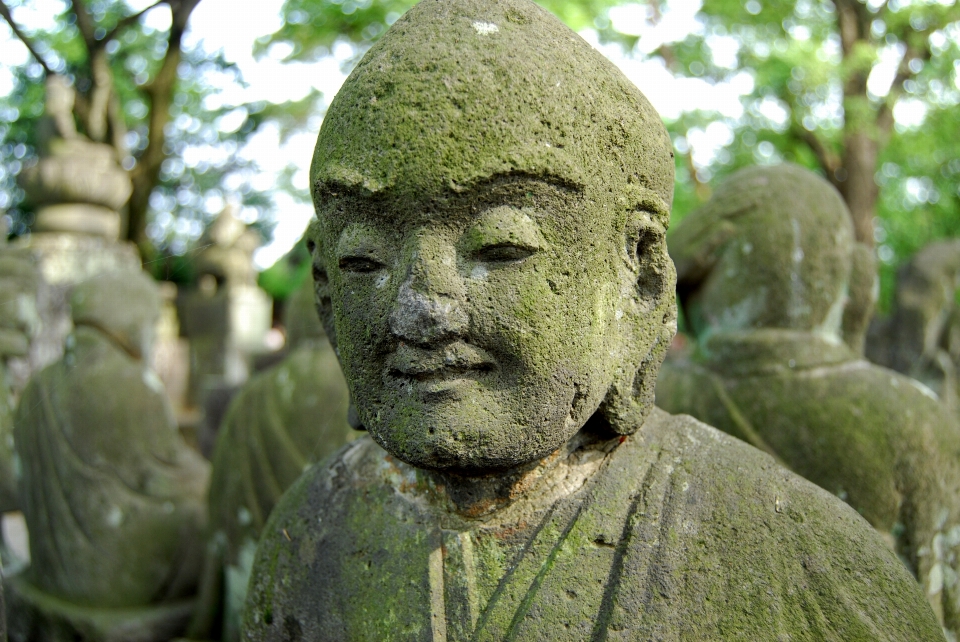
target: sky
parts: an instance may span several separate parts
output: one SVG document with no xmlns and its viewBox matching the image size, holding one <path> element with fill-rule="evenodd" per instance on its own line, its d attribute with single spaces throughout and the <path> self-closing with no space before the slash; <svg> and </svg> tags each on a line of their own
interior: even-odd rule
<svg viewBox="0 0 960 642">
<path fill-rule="evenodd" d="M 258 61 L 252 54 L 255 41 L 276 31 L 281 25 L 279 14 L 283 0 L 202 0 L 191 18 L 185 46 L 201 45 L 208 52 L 221 51 L 227 60 L 238 65 L 247 86 L 224 85 L 216 99 L 221 107 L 259 100 L 278 102 L 301 99 L 313 89 L 321 91 L 328 105 L 345 79 L 341 66 L 355 53 L 351 45 L 334 46 L 331 56 L 316 63 L 283 63 L 279 60 L 288 52 L 278 45 Z M 689 34 L 704 29 L 696 17 L 702 0 L 669 0 L 656 29 L 648 23 L 646 3 L 629 3 L 612 9 L 609 16 L 616 30 L 641 37 L 637 48 L 627 56 L 618 44 L 601 45 L 595 32 L 585 31 L 580 34 L 624 71 L 665 119 L 675 119 L 685 110 L 715 110 L 726 118 L 737 119 L 743 112 L 740 97 L 753 91 L 753 78 L 747 73 L 736 74 L 728 83 L 712 84 L 698 78 L 675 78 L 659 58 L 648 56 L 662 44 L 681 41 Z M 279 130 L 269 126 L 258 132 L 240 152 L 244 158 L 255 160 L 262 170 L 250 181 L 254 190 L 267 191 L 277 182 L 279 174 L 291 163 L 300 168 L 293 177 L 295 186 L 307 188 L 307 172 L 320 119 L 315 120 L 307 132 L 293 135 L 281 145 Z M 277 223 L 272 241 L 254 254 L 258 269 L 266 268 L 286 253 L 301 236 L 312 214 L 312 207 L 278 190 L 274 198 Z M 732 133 L 725 123 L 718 121 L 687 136 L 696 166 L 706 166 L 732 138 Z M 9 92 L 13 81 L 7 65 L 23 64 L 30 56 L 3 22 L 0 31 L 0 96 Z M 26 27 L 45 25 L 56 14 L 63 0 L 34 0 L 16 11 L 15 18 Z M 883 96 L 888 90 L 901 54 L 891 47 L 870 78 L 872 92 Z M 711 36 L 707 41 L 716 64 L 734 68 L 739 44 L 733 37 Z M 166 30 L 171 22 L 166 7 L 160 7 L 145 14 L 144 20 L 155 29 Z M 922 103 L 901 108 L 896 120 L 908 123 L 923 120 Z M 154 0 L 125 0 L 135 11 L 149 6 Z M 777 106 L 771 103 L 769 116 L 777 118 Z M 221 127 L 229 128 L 229 116 L 221 121 Z"/>
</svg>

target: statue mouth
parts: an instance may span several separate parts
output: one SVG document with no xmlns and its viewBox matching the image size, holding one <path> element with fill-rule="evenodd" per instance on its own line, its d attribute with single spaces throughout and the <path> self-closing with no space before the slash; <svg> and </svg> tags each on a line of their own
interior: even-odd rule
<svg viewBox="0 0 960 642">
<path fill-rule="evenodd" d="M 474 379 L 497 370 L 495 361 L 484 351 L 461 341 L 456 341 L 439 348 L 427 349 L 401 343 L 390 359 L 388 366 L 388 374 L 393 378 L 404 379 L 411 382 L 433 383 L 463 379 Z"/>
</svg>

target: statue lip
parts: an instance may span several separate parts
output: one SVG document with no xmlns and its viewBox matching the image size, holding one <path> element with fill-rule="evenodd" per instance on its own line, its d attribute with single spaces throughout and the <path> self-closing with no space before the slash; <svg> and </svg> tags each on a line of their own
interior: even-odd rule
<svg viewBox="0 0 960 642">
<path fill-rule="evenodd" d="M 388 373 L 393 377 L 425 382 L 476 377 L 497 370 L 494 360 L 484 351 L 461 341 L 456 341 L 439 348 L 423 348 L 401 343 L 390 359 L 388 365 Z"/>
</svg>

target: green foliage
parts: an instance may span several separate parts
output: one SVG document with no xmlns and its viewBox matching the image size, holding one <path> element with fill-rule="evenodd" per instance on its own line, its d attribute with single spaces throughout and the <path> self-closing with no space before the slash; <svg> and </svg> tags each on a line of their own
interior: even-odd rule
<svg viewBox="0 0 960 642">
<path fill-rule="evenodd" d="M 258 278 L 258 285 L 276 300 L 285 300 L 295 292 L 309 275 L 311 262 L 305 241 L 300 240 L 290 252 L 279 260 L 272 266 L 261 272 Z"/>
<path fill-rule="evenodd" d="M 879 187 L 876 236 L 881 267 L 881 310 L 887 310 L 892 298 L 896 268 L 927 243 L 940 238 L 960 235 L 960 148 L 957 135 L 960 130 L 958 71 L 954 61 L 960 58 L 960 9 L 956 2 L 898 1 L 870 4 L 868 31 L 847 56 L 842 56 L 835 5 L 827 0 L 706 0 L 702 9 L 703 33 L 670 46 L 674 74 L 720 82 L 744 71 L 754 78 L 754 90 L 742 98 L 745 113 L 739 119 L 724 118 L 714 113 L 688 113 L 669 125 L 675 141 L 683 142 L 689 129 L 720 120 L 733 131 L 732 140 L 707 167 L 698 168 L 704 180 L 719 179 L 739 168 L 756 163 L 793 161 L 826 175 L 823 158 L 839 161 L 844 153 L 845 135 L 857 128 L 875 133 L 894 108 L 907 102 L 924 106 L 927 114 L 921 126 L 895 126 L 880 135 L 881 151 L 875 178 Z M 867 75 L 879 61 L 882 50 L 894 47 L 907 52 L 889 95 L 844 96 L 845 82 L 856 74 Z M 735 68 L 718 67 L 713 61 L 710 38 L 732 36 L 739 43 Z M 675 213 L 682 218 L 685 207 L 694 206 L 706 193 L 697 196 L 691 173 L 679 170 Z M 823 148 L 818 152 L 809 143 L 815 139 Z M 842 171 L 830 178 L 843 180 Z"/>
<path fill-rule="evenodd" d="M 243 82 L 237 69 L 218 54 L 214 55 L 197 48 L 182 51 L 170 112 L 171 122 L 166 126 L 165 156 L 157 186 L 151 194 L 147 234 L 157 250 L 157 257 L 183 254 L 219 210 L 226 195 L 241 199 L 242 205 L 256 209 L 261 220 L 270 205 L 267 195 L 254 193 L 244 180 L 234 190 L 225 188 L 225 178 L 251 168 L 235 156 L 238 149 L 263 121 L 247 110 L 217 104 L 215 86 Z M 152 100 L 146 90 L 157 75 L 168 49 L 168 32 L 156 31 L 138 19 L 119 31 L 105 45 L 126 133 L 117 152 L 126 168 L 135 173 L 148 144 Z M 41 65 L 31 58 L 26 64 L 12 69 L 15 79 L 13 92 L 0 98 L 0 210 L 7 210 L 13 236 L 26 233 L 33 221 L 33 213 L 15 179 L 22 169 L 37 162 L 39 128 L 44 106 L 44 73 Z M 91 87 L 90 63 L 72 5 L 63 2 L 44 28 L 24 32 L 53 71 L 69 77 L 78 93 L 83 94 Z M 125 2 L 93 0 L 85 3 L 96 26 L 97 38 L 102 38 L 131 13 Z M 5 0 L 16 20 L 18 7 L 28 4 L 27 0 Z M 190 274 L 181 267 L 170 268 L 165 258 L 163 269 L 177 275 Z M 236 127 L 224 128 L 222 119 L 230 114 Z M 264 231 L 269 235 L 270 223 L 263 223 Z M 170 11 L 165 5 L 153 11 Z"/>
<path fill-rule="evenodd" d="M 256 45 L 255 52 L 262 55 L 275 43 L 285 43 L 293 47 L 286 59 L 309 61 L 328 55 L 332 46 L 339 40 L 365 45 L 373 42 L 408 9 L 416 4 L 416 0 L 286 0 L 281 11 L 285 22 L 280 30 Z M 553 12 L 575 31 L 594 26 L 611 37 L 616 37 L 605 17 L 606 11 L 612 6 L 623 4 L 625 0 L 538 0 L 538 4 Z"/>
</svg>

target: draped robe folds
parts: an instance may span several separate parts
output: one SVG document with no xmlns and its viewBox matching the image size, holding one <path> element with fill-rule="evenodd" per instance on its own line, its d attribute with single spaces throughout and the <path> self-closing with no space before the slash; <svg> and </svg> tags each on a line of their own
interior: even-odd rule
<svg viewBox="0 0 960 642">
<path fill-rule="evenodd" d="M 181 439 L 158 377 L 141 362 L 130 357 L 118 344 L 92 328 L 79 326 L 64 358 L 35 375 L 23 394 L 16 416 L 16 447 L 22 467 L 21 500 L 30 534 L 32 562 L 26 573 L 32 587 L 74 605 L 107 608 L 137 607 L 188 597 L 195 588 L 203 553 L 202 533 L 206 517 L 205 499 L 210 466 Z"/>
<path fill-rule="evenodd" d="M 254 567 L 244 617 L 244 639 L 253 642 L 288 640 L 722 640 L 941 640 L 940 629 L 916 582 L 867 523 L 838 499 L 780 467 L 766 455 L 686 416 L 672 416 L 655 409 L 637 434 L 609 443 L 603 451 L 574 453 L 568 461 L 581 460 L 548 488 L 544 480 L 507 508 L 474 520 L 452 514 L 427 476 L 391 458 L 368 437 L 347 446 L 332 461 L 309 470 L 285 495 L 264 530 Z"/>
<path fill-rule="evenodd" d="M 657 403 L 668 412 L 687 413 L 778 457 L 786 467 L 842 498 L 882 534 L 920 581 L 937 616 L 952 635 L 960 634 L 960 433 L 953 417 L 916 381 L 863 360 L 843 344 L 831 342 L 810 332 L 767 329 L 715 334 L 707 339 L 703 356 L 667 360 L 660 371 L 657 386 Z"/>
<path fill-rule="evenodd" d="M 214 454 L 209 504 L 212 540 L 211 553 L 223 567 L 224 577 L 222 639 L 227 642 L 239 639 L 239 619 L 257 541 L 267 519 L 282 494 L 311 463 L 324 459 L 361 433 L 351 429 L 347 420 L 349 393 L 333 349 L 324 337 L 298 346 L 283 362 L 251 379 L 231 403 L 221 429 Z M 196 619 L 195 635 L 209 636 L 216 610 L 221 596 L 214 595 L 201 608 L 205 619 Z M 205 577 L 204 582 L 208 586 L 220 580 Z"/>
</svg>

